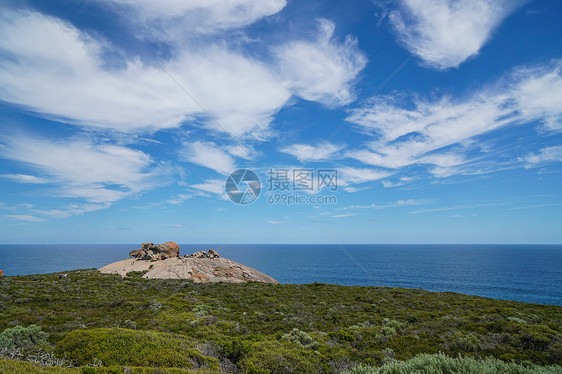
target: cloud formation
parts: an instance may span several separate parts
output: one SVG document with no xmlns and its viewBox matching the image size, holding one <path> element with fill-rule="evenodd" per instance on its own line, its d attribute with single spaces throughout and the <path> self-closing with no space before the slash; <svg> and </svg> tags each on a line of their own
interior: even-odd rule
<svg viewBox="0 0 562 374">
<path fill-rule="evenodd" d="M 562 162 L 562 146 L 552 146 L 541 148 L 537 153 L 533 152 L 529 153 L 523 157 L 518 159 L 525 162 L 527 168 L 533 167 L 547 162 Z"/>
<path fill-rule="evenodd" d="M 340 146 L 329 143 L 323 143 L 316 146 L 305 144 L 295 144 L 282 148 L 281 151 L 282 152 L 289 154 L 297 158 L 300 162 L 317 161 L 325 160 L 329 159 L 333 159 L 336 154 L 343 149 L 343 146 Z"/>
<path fill-rule="evenodd" d="M 398 9 L 390 13 L 389 18 L 399 40 L 409 51 L 422 59 L 427 65 L 439 69 L 457 67 L 467 59 L 477 54 L 482 47 L 490 38 L 493 31 L 510 12 L 518 2 L 510 2 L 506 0 L 400 0 L 400 5 Z"/>
<path fill-rule="evenodd" d="M 340 106 L 350 103 L 354 98 L 351 83 L 366 65 L 367 59 L 357 46 L 357 40 L 350 36 L 346 36 L 344 43 L 339 43 L 334 36 L 335 24 L 330 21 L 322 19 L 319 22 L 319 34 L 316 40 L 308 41 L 298 41 L 290 42 L 273 49 L 279 64 L 279 68 L 286 84 L 294 94 L 306 100 L 320 102 L 330 106 Z"/>
<path fill-rule="evenodd" d="M 475 137 L 508 125 L 517 125 L 536 122 L 543 123 L 557 119 L 562 115 L 562 86 L 561 61 L 555 61 L 550 64 L 527 68 L 518 69 L 491 88 L 484 88 L 465 98 L 456 99 L 445 96 L 429 99 L 399 94 L 373 97 L 363 107 L 353 110 L 347 120 L 357 126 L 360 131 L 371 136 L 366 148 L 348 151 L 346 155 L 370 165 L 394 169 L 399 169 L 412 164 L 426 164 L 433 175 L 442 177 L 464 172 L 462 166 L 472 161 L 464 156 L 464 151 L 472 146 Z"/>
<path fill-rule="evenodd" d="M 115 10 L 123 14 L 127 19 L 131 18 L 131 13 L 137 17 L 132 17 L 136 22 L 143 22 L 151 27 L 150 33 L 154 34 L 156 30 L 160 31 L 159 36 L 163 34 L 171 35 L 177 35 L 177 28 L 181 26 L 184 34 L 190 34 L 194 32 L 202 34 L 210 34 L 229 29 L 237 28 L 248 25 L 264 17 L 278 13 L 287 5 L 286 0 L 180 0 L 165 1 L 145 0 L 103 0 L 100 2 L 109 5 Z"/>
<path fill-rule="evenodd" d="M 212 169 L 221 174 L 227 175 L 236 170 L 235 162 L 232 156 L 218 147 L 214 143 L 197 141 L 192 143 L 184 143 L 182 150 L 180 152 L 180 157 L 183 161 L 187 161 L 192 163 Z"/>
<path fill-rule="evenodd" d="M 40 177 L 29 175 L 24 179 L 33 180 L 45 177 L 56 186 L 55 193 L 60 197 L 76 198 L 85 200 L 90 203 L 104 203 L 108 204 L 130 196 L 144 192 L 158 185 L 166 184 L 171 170 L 165 165 L 157 165 L 149 155 L 134 149 L 110 144 L 98 143 L 83 139 L 70 139 L 56 141 L 24 135 L 1 138 L 3 145 L 0 149 L 0 157 L 25 164 L 27 168 L 40 174 Z"/>
<path fill-rule="evenodd" d="M 212 45 L 178 53 L 173 59 L 159 63 L 152 61 L 148 64 L 138 58 L 122 61 L 124 68 L 109 68 L 104 59 L 105 46 L 66 22 L 31 11 L 4 11 L 0 16 L 0 79 L 3 89 L 0 93 L 0 99 L 20 105 L 32 111 L 70 123 L 91 127 L 115 130 L 123 132 L 148 131 L 178 127 L 186 121 L 202 120 L 209 128 L 239 136 L 250 132 L 263 133 L 272 119 L 272 115 L 285 105 L 291 94 L 282 83 L 263 63 L 230 51 L 223 45 Z"/>
</svg>

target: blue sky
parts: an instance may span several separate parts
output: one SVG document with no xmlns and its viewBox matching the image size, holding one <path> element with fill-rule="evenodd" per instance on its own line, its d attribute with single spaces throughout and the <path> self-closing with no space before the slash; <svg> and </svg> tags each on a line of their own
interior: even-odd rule
<svg viewBox="0 0 562 374">
<path fill-rule="evenodd" d="M 274 0 L 174 1 L 138 0 L 8 1 L 0 9 L 0 243 L 129 243 L 173 241 L 191 243 L 562 243 L 562 35 L 560 31 L 562 5 L 559 1 L 455 0 L 307 1 Z M 228 175 L 239 168 L 253 170 L 262 181 L 260 196 L 251 204 L 235 204 L 224 191 Z M 318 185 L 321 170 L 337 175 L 337 185 Z M 288 177 L 285 191 L 272 187 L 283 175 Z M 298 190 L 303 181 L 313 183 L 311 190 Z M 305 170 L 310 179 L 298 179 Z M 239 183 L 241 193 L 249 184 Z"/>
</svg>

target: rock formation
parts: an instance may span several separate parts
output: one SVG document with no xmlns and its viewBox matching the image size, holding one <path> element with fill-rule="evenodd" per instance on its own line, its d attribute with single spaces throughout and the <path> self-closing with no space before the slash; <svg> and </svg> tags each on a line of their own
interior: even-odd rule
<svg viewBox="0 0 562 374">
<path fill-rule="evenodd" d="M 3 270 L 0 270 L 0 277 L 3 277 L 4 275 L 4 274 Z"/>
<path fill-rule="evenodd" d="M 253 282 L 278 283 L 275 279 L 252 268 L 222 257 L 215 250 L 201 251 L 183 257 L 179 257 L 179 246 L 173 242 L 168 242 L 163 244 L 143 243 L 142 248 L 128 253 L 133 259 L 119 261 L 105 266 L 99 270 L 104 273 L 119 274 L 124 277 L 130 272 L 143 272 L 143 278 L 176 279 L 190 279 L 195 282 L 229 282 L 234 283 Z"/>
<path fill-rule="evenodd" d="M 189 255 L 184 256 L 187 258 L 210 258 L 208 259 L 220 258 L 220 255 L 215 250 L 211 249 L 209 249 L 208 252 L 203 251 L 199 251 Z"/>
<path fill-rule="evenodd" d="M 141 249 L 134 250 L 129 253 L 129 256 L 138 260 L 146 260 L 155 261 L 162 260 L 170 258 L 179 257 L 179 245 L 172 241 L 170 241 L 165 243 L 156 245 L 152 243 L 141 243 Z"/>
</svg>

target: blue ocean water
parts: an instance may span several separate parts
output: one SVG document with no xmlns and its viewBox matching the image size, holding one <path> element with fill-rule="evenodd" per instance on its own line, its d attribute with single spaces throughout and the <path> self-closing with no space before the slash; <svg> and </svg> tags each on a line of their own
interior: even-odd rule
<svg viewBox="0 0 562 374">
<path fill-rule="evenodd" d="M 558 305 L 562 305 L 562 245 L 329 245 L 201 245 L 181 244 L 181 254 L 212 248 L 217 249 L 222 256 L 255 268 L 275 278 L 280 282 L 299 284 L 317 282 L 347 285 L 384 286 L 426 289 L 432 291 L 448 291 L 500 299 Z M 8 276 L 13 275 L 48 273 L 87 268 L 98 268 L 115 261 L 127 258 L 128 252 L 140 246 L 135 244 L 121 245 L 0 245 L 0 267 Z"/>
</svg>

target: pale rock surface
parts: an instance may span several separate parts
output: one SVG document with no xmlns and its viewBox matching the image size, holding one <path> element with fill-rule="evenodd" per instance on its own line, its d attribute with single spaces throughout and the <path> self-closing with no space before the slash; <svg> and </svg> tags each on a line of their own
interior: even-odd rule
<svg viewBox="0 0 562 374">
<path fill-rule="evenodd" d="M 117 274 L 124 276 L 129 272 L 138 271 L 147 271 L 142 278 L 175 279 L 190 279 L 196 282 L 227 282 L 236 283 L 253 282 L 278 283 L 275 279 L 252 268 L 222 257 L 214 250 L 210 250 L 207 252 L 201 251 L 189 256 L 181 257 L 174 257 L 156 261 L 147 260 L 131 259 L 119 261 L 105 266 L 98 270 L 104 273 Z"/>
</svg>

